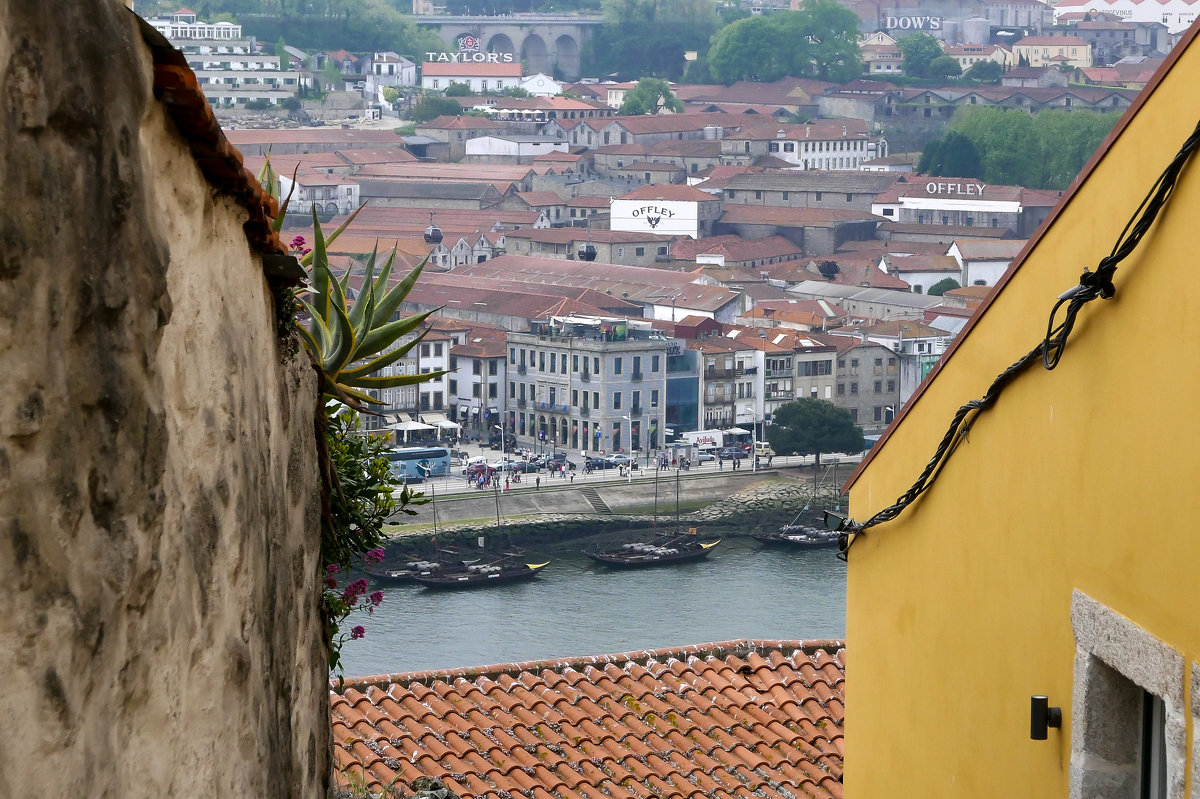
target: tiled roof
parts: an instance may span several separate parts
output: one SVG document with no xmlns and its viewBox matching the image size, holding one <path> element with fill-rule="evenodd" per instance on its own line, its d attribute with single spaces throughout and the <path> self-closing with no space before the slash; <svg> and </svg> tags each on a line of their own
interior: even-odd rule
<svg viewBox="0 0 1200 799">
<path fill-rule="evenodd" d="M 681 185 L 647 185 L 633 190 L 617 198 L 623 200 L 659 200 L 705 202 L 710 202 L 718 199 L 711 194 L 692 187 Z"/>
<path fill-rule="evenodd" d="M 337 782 L 345 787 L 348 775 L 375 791 L 392 784 L 408 789 L 421 777 L 435 777 L 464 799 L 751 799 L 842 798 L 844 652 L 840 641 L 768 642 L 742 641 L 675 649 L 350 680 L 330 693 Z"/>
<path fill-rule="evenodd" d="M 503 130 L 507 129 L 505 125 L 481 117 L 471 116 L 449 116 L 443 115 L 417 125 L 415 129 L 419 131 L 423 129 L 470 129 Z"/>
<path fill-rule="evenodd" d="M 834 225 L 840 222 L 861 221 L 881 221 L 883 217 L 876 217 L 866 211 L 835 209 L 791 207 L 773 207 L 731 204 L 726 205 L 720 221 L 727 224 L 798 226 L 825 226 Z"/>
<path fill-rule="evenodd" d="M 805 170 L 801 171 L 779 171 L 731 175 L 719 183 L 709 184 L 714 187 L 719 184 L 723 189 L 741 190 L 763 190 L 799 192 L 806 191 L 861 193 L 877 195 L 893 187 L 901 177 L 901 173 Z"/>
<path fill-rule="evenodd" d="M 1015 257 L 1028 241 L 1024 239 L 989 241 L 969 240 L 954 241 L 960 254 L 966 260 L 1010 260 Z"/>
</svg>

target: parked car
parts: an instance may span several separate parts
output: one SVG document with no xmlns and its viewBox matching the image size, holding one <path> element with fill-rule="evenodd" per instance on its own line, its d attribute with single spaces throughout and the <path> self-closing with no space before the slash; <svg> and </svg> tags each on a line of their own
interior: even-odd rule
<svg viewBox="0 0 1200 799">
<path fill-rule="evenodd" d="M 464 464 L 462 471 L 463 474 L 468 474 L 472 467 L 481 464 L 486 464 L 487 460 L 485 456 L 480 455 L 469 458 Z"/>
<path fill-rule="evenodd" d="M 696 464 L 702 464 L 708 462 L 712 462 L 717 460 L 717 456 L 711 451 L 700 451 L 695 457 Z"/>
<path fill-rule="evenodd" d="M 636 459 L 623 454 L 614 454 L 607 457 L 618 466 L 628 466 L 634 469 L 638 469 L 639 467 Z"/>
<path fill-rule="evenodd" d="M 594 457 L 589 457 L 585 459 L 585 466 L 589 466 L 592 469 L 604 469 L 617 468 L 618 464 L 609 458 L 596 456 Z"/>
<path fill-rule="evenodd" d="M 540 470 L 540 466 L 536 463 L 528 461 L 516 461 L 511 463 L 510 471 L 520 473 L 532 473 Z"/>
<path fill-rule="evenodd" d="M 718 451 L 718 457 L 720 460 L 733 459 L 735 460 L 745 458 L 747 455 L 741 446 L 727 446 Z"/>
<path fill-rule="evenodd" d="M 468 466 L 465 473 L 468 478 L 475 479 L 481 476 L 485 476 L 490 477 L 496 470 L 492 466 L 485 462 L 476 462 Z"/>
<path fill-rule="evenodd" d="M 568 460 L 565 452 L 557 452 L 545 459 L 543 465 L 550 470 L 556 470 L 560 468 L 563 463 L 567 464 L 568 471 L 576 469 L 576 464 Z"/>
</svg>

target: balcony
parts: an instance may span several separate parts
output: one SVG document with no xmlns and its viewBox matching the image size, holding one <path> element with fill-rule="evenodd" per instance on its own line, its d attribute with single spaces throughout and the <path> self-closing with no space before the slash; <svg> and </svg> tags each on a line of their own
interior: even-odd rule
<svg viewBox="0 0 1200 799">
<path fill-rule="evenodd" d="M 744 374 L 750 375 L 754 375 L 758 373 L 758 369 L 757 366 L 752 366 L 744 368 Z"/>
<path fill-rule="evenodd" d="M 728 368 L 706 368 L 704 372 L 705 379 L 730 379 L 735 377 L 735 370 Z"/>
<path fill-rule="evenodd" d="M 526 406 L 526 400 L 524 399 L 518 399 L 517 402 L 517 407 L 520 408 L 525 408 Z"/>
<path fill-rule="evenodd" d="M 764 398 L 768 400 L 789 400 L 794 399 L 791 390 L 777 390 L 775 391 L 764 391 Z"/>
<path fill-rule="evenodd" d="M 630 410 L 629 415 L 632 417 L 637 416 L 641 416 L 643 413 L 643 409 L 639 406 L 633 406 Z"/>
<path fill-rule="evenodd" d="M 634 371 L 631 375 L 631 381 L 643 381 L 643 373 L 640 371 Z"/>
<path fill-rule="evenodd" d="M 517 373 L 524 376 L 527 372 L 527 368 L 525 364 L 520 364 L 517 368 Z"/>
<path fill-rule="evenodd" d="M 582 406 L 578 412 L 581 417 L 588 417 L 590 413 L 590 409 L 586 406 Z"/>
<path fill-rule="evenodd" d="M 773 377 L 793 377 L 793 372 L 789 369 L 765 369 L 764 376 L 768 378 Z"/>
<path fill-rule="evenodd" d="M 590 382 L 591 377 L 589 372 L 585 371 L 580 373 L 579 377 L 582 382 Z"/>
</svg>

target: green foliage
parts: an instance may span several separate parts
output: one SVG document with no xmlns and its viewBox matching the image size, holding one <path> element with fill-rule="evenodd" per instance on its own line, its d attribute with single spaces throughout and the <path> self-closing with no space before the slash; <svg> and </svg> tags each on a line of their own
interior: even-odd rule
<svg viewBox="0 0 1200 799">
<path fill-rule="evenodd" d="M 798 11 L 779 11 L 766 15 L 749 17 L 725 27 L 714 36 L 707 58 L 709 71 L 715 79 L 730 84 L 739 80 L 774 81 L 786 76 L 809 77 L 837 82 L 843 82 L 858 77 L 862 71 L 857 42 L 857 16 L 832 0 L 806 0 Z"/>
<path fill-rule="evenodd" d="M 1069 185 L 1115 123 L 1119 115 L 1082 111 L 1047 110 L 1033 116 L 1021 111 L 977 107 L 959 109 L 947 130 L 962 135 L 971 141 L 980 155 L 982 166 L 981 178 L 987 183 L 1047 189 L 1064 189 Z"/>
<path fill-rule="evenodd" d="M 962 134 L 951 131 L 945 137 L 931 141 L 926 145 L 917 168 L 920 173 L 933 176 L 941 176 L 983 178 L 983 169 L 980 154 L 971 140 Z"/>
<path fill-rule="evenodd" d="M 682 102 L 677 99 L 666 81 L 658 78 L 643 78 L 638 83 L 636 87 L 626 93 L 621 108 L 621 113 L 627 115 L 637 115 L 658 113 L 661 109 L 665 108 L 676 113 L 681 113 L 684 107 Z"/>
<path fill-rule="evenodd" d="M 822 453 L 859 453 L 866 447 L 861 429 L 854 424 L 849 411 L 824 400 L 801 398 L 776 408 L 771 425 L 766 428 L 768 442 L 775 453 L 784 454 L 816 455 L 818 465 Z"/>
<path fill-rule="evenodd" d="M 956 59 L 947 55 L 943 55 L 935 58 L 928 64 L 928 72 L 930 76 L 935 77 L 950 78 L 960 76 L 962 72 L 961 66 Z"/>
<path fill-rule="evenodd" d="M 930 296 L 941 296 L 947 291 L 962 287 L 955 279 L 947 277 L 932 285 L 926 293 Z"/>
<path fill-rule="evenodd" d="M 975 62 L 963 75 L 963 79 L 981 83 L 994 84 L 998 84 L 1003 73 L 1003 67 L 997 62 L 989 60 Z"/>
<path fill-rule="evenodd" d="M 417 123 L 421 123 L 440 116 L 457 116 L 462 114 L 462 107 L 458 102 L 451 98 L 428 95 L 424 97 L 411 108 L 408 114 L 409 119 Z"/>
<path fill-rule="evenodd" d="M 709 40 L 720 24 L 713 4 L 708 0 L 604 0 L 603 7 L 604 24 L 595 28 L 585 53 L 585 70 L 601 74 L 613 74 L 625 79 L 657 77 L 669 80 L 679 80 L 685 68 L 684 53 L 691 50 L 703 52 L 707 49 Z"/>
<path fill-rule="evenodd" d="M 290 57 L 286 49 L 286 44 L 284 39 L 281 35 L 277 40 L 274 47 L 274 55 L 280 59 L 280 69 L 287 69 L 289 63 Z"/>
<path fill-rule="evenodd" d="M 342 75 L 338 64 L 331 59 L 327 59 L 324 64 L 321 70 L 321 76 L 323 84 L 327 90 L 340 91 L 345 88 L 345 81 Z"/>
<path fill-rule="evenodd" d="M 453 82 L 444 90 L 444 97 L 461 97 L 474 96 L 474 93 L 468 84 Z"/>
<path fill-rule="evenodd" d="M 245 108 L 249 110 L 261 111 L 270 109 L 272 105 L 270 101 L 264 98 L 257 98 L 246 101 Z"/>
<path fill-rule="evenodd" d="M 287 97 L 280 102 L 280 106 L 284 109 L 290 111 L 295 111 L 301 109 L 301 102 L 296 97 Z"/>
<path fill-rule="evenodd" d="M 401 96 L 399 91 L 393 87 L 383 87 L 381 92 L 385 102 L 390 103 L 395 103 Z"/>
<path fill-rule="evenodd" d="M 397 136 L 410 136 L 416 134 L 416 125 L 406 125 L 400 127 L 394 128 L 393 131 Z"/>
<path fill-rule="evenodd" d="M 502 96 L 515 98 L 529 98 L 533 95 L 527 90 L 522 87 L 516 86 L 509 86 L 502 89 L 501 94 Z"/>
<path fill-rule="evenodd" d="M 916 77 L 928 77 L 932 75 L 930 68 L 933 61 L 943 55 L 941 44 L 937 38 L 927 33 L 917 32 L 912 34 L 898 38 L 896 43 L 903 57 L 903 67 L 906 75 Z"/>
<path fill-rule="evenodd" d="M 714 80 L 709 69 L 707 58 L 701 57 L 696 60 L 689 63 L 686 69 L 682 79 L 684 83 L 696 85 L 711 84 Z"/>
<path fill-rule="evenodd" d="M 362 286 L 354 302 L 348 304 L 349 270 L 339 282 L 329 267 L 326 244 L 314 206 L 313 214 L 314 238 L 312 257 L 311 303 L 301 298 L 297 300 L 310 316 L 310 326 L 299 330 L 323 377 L 322 392 L 331 399 L 335 399 L 357 410 L 363 410 L 364 404 L 383 405 L 368 391 L 416 384 L 441 376 L 444 372 L 410 375 L 376 376 L 376 372 L 399 361 L 424 338 L 424 332 L 406 343 L 389 350 L 398 341 L 421 326 L 432 311 L 390 321 L 423 269 L 425 260 L 392 288 L 387 287 L 396 255 L 395 249 L 376 277 L 377 252 L 373 252 L 367 262 Z"/>
</svg>

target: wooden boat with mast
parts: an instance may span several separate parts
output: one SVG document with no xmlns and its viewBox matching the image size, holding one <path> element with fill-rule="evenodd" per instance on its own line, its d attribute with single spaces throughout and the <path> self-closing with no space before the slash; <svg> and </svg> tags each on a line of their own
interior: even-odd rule
<svg viewBox="0 0 1200 799">
<path fill-rule="evenodd" d="M 547 566 L 550 562 L 528 563 L 522 553 L 507 552 L 490 561 L 480 561 L 465 565 L 459 569 L 442 571 L 431 574 L 420 574 L 412 576 L 412 581 L 427 588 L 444 589 L 462 589 L 501 584 L 531 579 Z"/>
<path fill-rule="evenodd" d="M 646 567 L 696 561 L 706 558 L 721 541 L 719 538 L 711 541 L 701 541 L 696 527 L 680 530 L 679 509 L 679 472 L 677 468 L 676 473 L 676 510 L 675 529 L 670 532 L 658 533 L 652 540 L 626 543 L 611 548 L 583 551 L 592 560 L 614 567 Z M 657 524 L 657 493 L 658 473 L 656 469 L 655 520 Z"/>
</svg>

